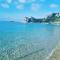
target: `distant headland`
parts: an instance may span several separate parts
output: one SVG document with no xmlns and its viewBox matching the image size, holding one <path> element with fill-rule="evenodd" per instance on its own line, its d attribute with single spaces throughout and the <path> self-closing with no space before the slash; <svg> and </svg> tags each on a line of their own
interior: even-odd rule
<svg viewBox="0 0 60 60">
<path fill-rule="evenodd" d="M 60 24 L 60 13 L 53 13 L 49 15 L 45 18 L 39 18 L 39 19 L 32 17 L 28 18 L 30 17 L 25 17 L 25 21 L 28 23 L 49 23 Z"/>
</svg>

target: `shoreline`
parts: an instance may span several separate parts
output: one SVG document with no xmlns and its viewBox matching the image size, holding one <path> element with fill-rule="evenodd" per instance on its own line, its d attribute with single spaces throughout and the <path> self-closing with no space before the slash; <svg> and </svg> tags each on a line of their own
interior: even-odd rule
<svg viewBox="0 0 60 60">
<path fill-rule="evenodd" d="M 60 54 L 58 55 L 58 53 L 60 53 L 60 49 L 59 48 L 60 48 L 60 44 L 58 43 L 58 45 L 56 46 L 57 47 L 52 50 L 52 51 L 49 55 L 45 60 L 59 60 L 60 59 L 60 57 L 58 58 L 58 56 L 60 56 Z M 59 51 L 58 51 L 59 50 Z"/>
<path fill-rule="evenodd" d="M 37 23 L 40 24 L 49 24 L 56 25 L 60 25 L 60 22 L 43 22 L 41 23 Z M 13 22 L 18 23 L 22 23 L 26 24 L 27 22 L 26 21 L 24 22 L 12 21 L 0 21 L 1 22 L 10 22 L 15 23 Z M 33 21 L 32 23 L 34 23 Z M 36 22 L 35 24 L 37 24 Z"/>
</svg>

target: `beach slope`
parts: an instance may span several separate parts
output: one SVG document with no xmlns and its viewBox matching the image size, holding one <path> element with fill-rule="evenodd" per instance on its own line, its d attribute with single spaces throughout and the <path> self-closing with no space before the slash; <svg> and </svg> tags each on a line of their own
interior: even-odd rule
<svg viewBox="0 0 60 60">
<path fill-rule="evenodd" d="M 60 60 L 60 43 L 57 47 L 48 60 Z"/>
</svg>

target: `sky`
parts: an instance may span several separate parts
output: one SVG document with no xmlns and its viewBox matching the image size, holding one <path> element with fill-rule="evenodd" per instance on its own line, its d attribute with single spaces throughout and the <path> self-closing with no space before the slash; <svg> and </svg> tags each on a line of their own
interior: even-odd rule
<svg viewBox="0 0 60 60">
<path fill-rule="evenodd" d="M 0 18 L 7 18 L 16 19 L 14 20 L 18 21 L 16 20 L 21 21 L 19 20 L 24 18 L 22 17 L 28 16 L 28 17 L 32 16 L 38 18 L 44 17 L 49 14 L 55 12 L 60 12 L 60 0 L 0 0 Z"/>
</svg>

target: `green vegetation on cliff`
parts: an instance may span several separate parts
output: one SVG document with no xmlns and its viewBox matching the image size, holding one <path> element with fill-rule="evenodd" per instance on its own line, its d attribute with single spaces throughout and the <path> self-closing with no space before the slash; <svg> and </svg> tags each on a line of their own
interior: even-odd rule
<svg viewBox="0 0 60 60">
<path fill-rule="evenodd" d="M 30 22 L 37 23 L 60 23 L 60 13 L 52 13 L 52 14 L 48 16 L 45 18 L 43 18 L 37 19 L 33 17 L 29 18 L 30 17 L 25 17 L 27 22 L 30 23 Z"/>
</svg>

